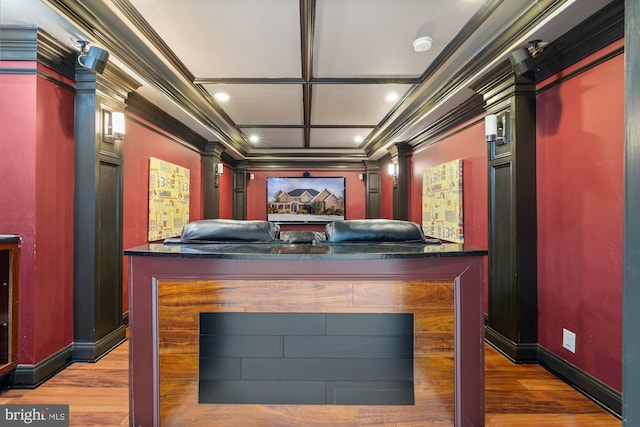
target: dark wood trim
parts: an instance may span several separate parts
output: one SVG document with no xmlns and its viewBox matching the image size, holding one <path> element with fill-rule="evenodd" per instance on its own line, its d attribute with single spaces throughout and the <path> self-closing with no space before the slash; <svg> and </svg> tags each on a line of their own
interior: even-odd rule
<svg viewBox="0 0 640 427">
<path fill-rule="evenodd" d="M 505 115 L 505 136 L 508 142 L 501 145 L 491 141 L 488 145 L 489 219 L 489 274 L 488 317 L 486 335 L 489 341 L 516 362 L 530 362 L 536 360 L 537 328 L 537 225 L 534 193 L 536 188 L 535 85 L 528 75 L 517 77 L 500 65 L 495 75 L 478 83 L 478 89 L 485 99 L 487 112 Z"/>
<path fill-rule="evenodd" d="M 219 176 L 216 172 L 216 165 L 221 162 L 221 156 L 225 146 L 216 142 L 209 142 L 206 147 L 202 157 L 203 195 L 204 193 L 203 202 L 204 219 L 210 219 L 219 218 L 220 197 Z"/>
<path fill-rule="evenodd" d="M 419 149 L 423 148 L 424 145 L 429 146 L 434 145 L 433 139 L 443 135 L 448 131 L 456 127 L 485 113 L 484 105 L 484 101 L 480 95 L 477 94 L 468 99 L 454 110 L 441 117 L 413 137 L 409 142 L 414 148 L 414 152 Z M 447 138 L 461 131 L 459 130 L 454 133 L 447 134 L 446 137 Z"/>
<path fill-rule="evenodd" d="M 445 61 L 456 52 L 452 47 L 468 41 L 474 27 L 481 25 L 487 18 L 493 9 L 499 6 L 502 1 L 493 1 L 488 6 L 484 6 L 480 11 L 464 29 L 460 36 L 450 43 L 451 51 L 445 50 L 423 75 L 421 84 L 415 88 L 405 99 L 406 108 L 399 112 L 394 112 L 389 116 L 385 118 L 383 124 L 371 134 L 370 139 L 378 142 L 367 147 L 368 152 L 375 152 L 381 149 L 388 140 L 394 135 L 401 134 L 419 122 L 420 119 L 453 93 L 468 86 L 468 82 L 476 77 L 484 65 L 490 62 L 513 44 L 517 39 L 557 10 L 564 2 L 549 0 L 542 0 L 537 3 L 537 7 L 533 7 L 519 17 L 516 22 L 483 49 L 477 52 L 471 63 L 464 67 L 454 75 L 433 84 L 428 84 L 431 76 L 442 67 L 441 61 Z"/>
<path fill-rule="evenodd" d="M 624 54 L 625 49 L 624 46 L 614 50 L 575 70 L 554 80 L 548 84 L 537 89 L 537 94 L 540 94 L 565 82 L 604 63 L 608 61 L 617 56 Z"/>
<path fill-rule="evenodd" d="M 546 47 L 543 52 L 535 61 L 535 79 L 539 82 L 554 75 L 590 55 L 624 37 L 625 11 L 624 0 L 614 0 L 598 12 L 586 19 L 573 29 L 560 37 Z"/>
<path fill-rule="evenodd" d="M 127 327 L 128 327 L 129 323 L 129 311 L 128 311 L 124 313 L 123 312 L 121 324 Z"/>
<path fill-rule="evenodd" d="M 109 47 L 110 53 L 119 58 L 131 68 L 136 74 L 172 99 L 176 105 L 188 112 L 202 125 L 221 137 L 228 146 L 239 153 L 243 153 L 250 148 L 240 132 L 221 114 L 221 110 L 202 87 L 193 83 L 193 77 L 170 49 L 162 42 L 154 31 L 125 0 L 114 1 L 115 9 L 110 5 L 92 3 L 90 7 L 80 2 L 69 0 L 51 0 L 49 3 L 52 8 L 66 17 L 80 30 L 92 35 L 92 42 Z M 119 22 L 118 12 L 122 13 L 127 19 L 134 23 L 134 27 L 119 25 L 109 25 L 109 22 Z M 140 37 L 141 32 L 149 41 Z M 161 52 L 157 57 L 153 51 Z"/>
<path fill-rule="evenodd" d="M 394 178 L 397 185 L 394 185 L 393 192 L 393 218 L 401 220 L 409 220 L 409 205 L 411 173 L 410 174 L 411 164 L 411 158 L 413 153 L 412 148 L 408 143 L 402 142 L 394 145 L 392 152 L 392 157 L 398 165 L 398 176 Z"/>
<path fill-rule="evenodd" d="M 102 76 L 77 65 L 75 74 L 76 88 L 74 119 L 74 171 L 76 184 L 74 190 L 74 285 L 73 292 L 74 314 L 73 319 L 74 359 L 85 361 L 95 361 L 126 337 L 126 329 L 122 322 L 122 278 L 123 170 L 123 140 L 105 138 L 102 117 L 105 112 L 123 111 L 125 107 L 124 101 L 128 93 L 138 87 L 136 82 L 118 69 L 108 65 Z"/>
<path fill-rule="evenodd" d="M 2 321 L 1 329 L 3 354 L 1 356 L 0 375 L 3 379 L 0 383 L 0 390 L 6 389 L 9 384 L 9 381 L 18 364 L 19 332 L 19 278 L 19 267 L 21 244 L 21 239 L 18 235 L 11 238 L 0 241 L 0 253 L 4 253 L 0 262 L 0 286 L 2 289 Z"/>
<path fill-rule="evenodd" d="M 171 135 L 166 135 L 168 134 L 162 132 L 155 127 L 150 125 L 145 121 L 140 120 L 137 115 L 132 115 L 128 113 L 132 113 L 127 109 L 125 112 L 128 120 L 135 123 L 144 128 L 167 139 L 176 144 L 181 146 L 186 149 L 196 153 L 201 154 L 201 151 L 192 145 Z"/>
<path fill-rule="evenodd" d="M 185 65 L 180 60 L 177 56 L 157 33 L 139 13 L 128 0 L 114 0 L 113 2 L 128 19 L 134 24 L 135 28 L 142 32 L 146 38 L 152 42 L 153 46 L 162 52 L 165 60 L 169 62 L 171 66 L 178 70 L 180 74 L 190 81 L 194 81 L 194 77 Z M 65 3 L 64 1 L 60 1 L 60 3 Z"/>
<path fill-rule="evenodd" d="M 38 62 L 58 72 L 71 80 L 74 80 L 75 69 L 76 53 L 69 46 L 62 44 L 43 30 L 38 30 Z"/>
<path fill-rule="evenodd" d="M 70 80 L 74 80 L 76 53 L 68 46 L 63 44 L 44 31 L 36 27 L 24 25 L 26 26 L 0 26 L 0 60 L 35 61 L 59 73 Z M 51 76 L 41 71 L 36 68 L 6 69 L 0 70 L 1 74 L 38 74 L 59 85 L 65 87 L 70 87 L 61 82 L 59 78 Z"/>
<path fill-rule="evenodd" d="M 129 94 L 128 98 L 126 99 L 127 111 L 132 113 L 160 128 L 177 138 L 181 139 L 193 147 L 195 147 L 202 152 L 204 151 L 208 142 L 206 139 L 191 129 L 150 102 L 140 94 L 134 92 Z"/>
<path fill-rule="evenodd" d="M 640 329 L 640 285 L 640 271 L 638 264 L 640 253 L 640 193 L 637 189 L 637 184 L 640 180 L 640 81 L 638 77 L 640 73 L 640 3 L 636 0 L 626 0 L 625 23 L 625 42 L 626 46 L 625 67 L 625 147 L 624 231 L 623 266 L 623 311 L 622 315 L 623 337 L 623 364 L 622 368 L 623 402 L 622 412 L 625 427 L 640 426 L 640 352 L 640 341 L 637 334 Z"/>
<path fill-rule="evenodd" d="M 232 186 L 233 190 L 232 199 L 232 215 L 233 219 L 238 219 L 242 220 L 246 219 L 247 197 L 247 190 L 248 182 L 247 175 L 248 161 L 241 161 L 236 163 L 233 169 L 233 181 Z"/>
<path fill-rule="evenodd" d="M 622 416 L 622 394 L 609 386 L 576 367 L 560 357 L 542 347 L 538 347 L 537 358 L 540 364 L 567 383 L 619 418 Z"/>
<path fill-rule="evenodd" d="M 38 35 L 38 31 L 36 26 L 26 26 L 2 25 L 0 28 L 0 60 L 33 61 L 37 61 Z"/>
<path fill-rule="evenodd" d="M 126 325 L 122 325 L 109 333 L 109 334 L 94 342 L 74 342 L 73 347 L 73 358 L 74 362 L 95 362 L 104 356 L 111 350 L 116 347 L 127 339 L 126 330 Z"/>
<path fill-rule="evenodd" d="M 363 161 L 365 167 L 364 172 L 364 183 L 366 190 L 366 195 L 365 218 L 380 218 L 380 195 L 381 191 L 380 166 L 380 162 L 376 161 Z"/>
<path fill-rule="evenodd" d="M 492 345 L 496 350 L 500 352 L 514 363 L 538 363 L 537 355 L 538 347 L 537 343 L 517 343 L 507 338 L 501 333 L 496 331 L 489 326 L 485 326 L 485 338 L 488 344 Z"/>
<path fill-rule="evenodd" d="M 37 69 L 38 68 L 0 68 L 0 74 L 5 75 L 35 75 L 39 73 Z"/>
<path fill-rule="evenodd" d="M 21 389 L 28 389 L 35 388 L 59 372 L 72 363 L 73 353 L 73 345 L 68 346 L 53 354 L 41 362 L 34 365 L 20 364 L 17 367 L 13 379 L 12 388 Z"/>
<path fill-rule="evenodd" d="M 300 14 L 301 60 L 302 80 L 303 86 L 302 90 L 303 98 L 303 112 L 304 134 L 303 146 L 308 149 L 310 145 L 311 106 L 312 104 L 313 92 L 311 82 L 313 75 L 314 46 L 315 34 L 315 18 L 316 0 L 300 0 L 299 4 Z"/>
</svg>

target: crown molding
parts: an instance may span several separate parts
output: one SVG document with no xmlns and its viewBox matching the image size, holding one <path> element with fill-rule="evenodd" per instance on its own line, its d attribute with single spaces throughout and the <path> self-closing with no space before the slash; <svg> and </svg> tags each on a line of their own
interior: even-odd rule
<svg viewBox="0 0 640 427">
<path fill-rule="evenodd" d="M 126 100 L 126 111 L 134 114 L 175 137 L 184 141 L 196 148 L 201 152 L 205 152 L 207 145 L 210 141 L 200 135 L 149 101 L 141 95 L 133 91 Z"/>
<path fill-rule="evenodd" d="M 37 61 L 38 35 L 38 30 L 37 26 L 31 25 L 20 26 L 8 25 L 0 26 L 0 60 L 15 61 Z"/>
<path fill-rule="evenodd" d="M 540 57 L 536 59 L 535 76 L 536 82 L 542 81 L 616 41 L 624 38 L 625 9 L 623 0 L 615 0 L 608 5 L 557 39 L 546 47 Z"/>
</svg>

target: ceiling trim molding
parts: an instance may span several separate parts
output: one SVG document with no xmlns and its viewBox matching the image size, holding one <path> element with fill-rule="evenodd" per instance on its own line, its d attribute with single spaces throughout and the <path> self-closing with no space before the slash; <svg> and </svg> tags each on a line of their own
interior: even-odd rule
<svg viewBox="0 0 640 427">
<path fill-rule="evenodd" d="M 379 78 L 373 77 L 313 77 L 305 78 L 208 78 L 195 78 L 193 83 L 200 84 L 304 84 L 308 83 L 315 84 L 393 84 L 416 85 L 422 81 L 419 77 L 383 77 Z"/>
<path fill-rule="evenodd" d="M 146 22 L 134 12 L 134 9 L 127 0 L 115 0 L 109 3 L 95 2 L 88 0 L 43 0 L 95 40 L 96 44 L 101 44 L 150 85 L 161 92 L 219 138 L 224 145 L 242 156 L 251 147 L 244 139 L 243 135 L 239 132 L 221 116 L 219 107 L 206 94 L 202 88 L 193 84 L 193 77 L 177 59 L 171 50 L 154 36 L 154 32 Z M 129 22 L 122 22 L 120 14 L 124 15 Z M 214 118 L 219 118 L 220 125 Z"/>
<path fill-rule="evenodd" d="M 428 80 L 436 74 L 445 64 L 449 60 L 454 57 L 457 51 L 497 9 L 505 0 L 494 0 L 484 4 L 484 7 L 477 12 L 473 17 L 420 77 L 416 86 L 407 93 L 406 100 L 402 103 L 410 106 L 400 111 L 392 111 L 382 122 L 382 126 L 369 137 L 373 144 L 369 145 L 368 150 L 372 154 L 384 148 L 394 135 L 404 133 L 416 120 L 421 111 L 431 109 L 442 99 L 452 92 L 452 88 L 456 90 L 460 89 L 468 78 L 478 72 L 482 64 L 479 59 L 472 62 L 473 66 L 465 68 L 463 72 L 452 78 L 450 74 L 446 76 L 447 80 L 439 84 L 427 84 Z M 434 91 L 433 87 L 444 87 L 438 93 Z M 428 90 L 433 92 L 430 94 L 425 94 Z"/>
<path fill-rule="evenodd" d="M 75 78 L 75 67 L 76 53 L 70 46 L 66 46 L 59 42 L 46 32 L 40 29 L 38 31 L 38 41 L 37 52 L 38 62 L 72 80 Z"/>
<path fill-rule="evenodd" d="M 112 0 L 113 2 L 135 26 L 138 30 L 142 32 L 145 38 L 150 41 L 152 45 L 162 52 L 163 57 L 187 79 L 190 81 L 194 81 L 194 76 L 156 32 L 131 4 L 128 0 Z"/>
<path fill-rule="evenodd" d="M 506 87 L 512 86 L 515 76 L 512 66 L 509 61 L 503 61 L 481 78 L 476 81 L 471 87 L 474 91 L 484 96 L 486 104 L 492 104 L 498 102 L 498 100 L 491 100 L 492 97 L 503 92 Z"/>
<path fill-rule="evenodd" d="M 563 75 L 562 76 L 543 86 L 539 86 L 536 90 L 536 96 L 567 81 L 608 61 L 617 56 L 624 54 L 625 50 L 625 46 L 621 46 L 598 58 L 582 67 Z"/>
<path fill-rule="evenodd" d="M 440 72 L 438 77 L 434 71 L 447 71 L 442 69 L 444 60 L 440 60 L 427 70 L 427 75 L 423 83 L 414 90 L 409 96 L 407 102 L 408 107 L 387 119 L 371 137 L 373 144 L 368 147 L 368 151 L 372 156 L 377 152 L 383 149 L 395 135 L 400 135 L 413 126 L 426 116 L 440 104 L 459 91 L 466 88 L 476 79 L 480 73 L 486 74 L 485 66 L 501 56 L 529 31 L 559 10 L 568 0 L 540 0 L 535 3 L 512 24 L 492 40 L 488 40 L 473 58 L 466 58 L 466 64 L 451 65 L 459 68 L 452 79 L 450 73 Z M 475 16 L 475 20 L 460 39 L 453 43 L 454 47 L 443 56 L 447 58 L 455 54 L 455 50 L 468 38 L 474 35 L 470 28 L 477 28 L 486 20 L 494 9 L 501 1 L 489 4 Z"/>
<path fill-rule="evenodd" d="M 205 85 L 206 84 L 304 84 L 306 80 L 299 78 L 209 78 L 203 77 L 205 78 L 195 78 L 193 82 L 197 84 Z"/>
<path fill-rule="evenodd" d="M 35 61 L 71 80 L 75 78 L 75 52 L 68 46 L 63 45 L 46 32 L 36 26 L 30 25 L 22 26 L 0 26 L 0 60 L 15 61 Z M 52 81 L 57 82 L 68 88 L 71 86 L 62 83 L 56 78 L 46 75 L 35 68 L 31 69 L 20 68 L 22 69 L 4 69 L 3 74 L 38 74 Z"/>
<path fill-rule="evenodd" d="M 431 125 L 408 141 L 410 145 L 414 147 L 414 151 L 420 148 L 426 143 L 438 137 L 467 122 L 485 114 L 485 103 L 482 95 L 476 94 L 463 103 L 459 107 L 438 119 Z"/>
<path fill-rule="evenodd" d="M 31 61 L 37 61 L 38 35 L 38 27 L 31 25 L 20 26 L 4 25 L 0 27 L 0 60 Z"/>
<path fill-rule="evenodd" d="M 536 81 L 540 82 L 618 40 L 624 38 L 625 11 L 624 0 L 615 0 L 609 5 L 585 20 L 580 24 L 545 47 L 544 51 L 536 60 L 536 69 L 535 73 Z"/>
<path fill-rule="evenodd" d="M 300 0 L 300 14 L 301 46 L 303 90 L 303 112 L 304 136 L 303 145 L 306 149 L 310 147 L 310 137 L 311 111 L 313 92 L 310 82 L 312 80 L 314 52 L 313 52 L 315 32 L 315 20 L 316 0 Z"/>
<path fill-rule="evenodd" d="M 247 169 L 255 172 L 262 170 L 266 171 L 275 170 L 282 173 L 282 169 L 306 169 L 313 171 L 325 170 L 335 172 L 337 168 L 345 171 L 349 170 L 355 172 L 362 172 L 365 168 L 363 159 L 357 162 L 353 162 L 330 160 L 283 160 L 279 159 L 273 160 L 255 160 L 253 159 L 249 161 Z"/>
<path fill-rule="evenodd" d="M 139 94 L 134 92 L 130 94 L 126 100 L 126 111 L 134 114 L 177 138 L 182 140 L 197 148 L 200 152 L 204 152 L 206 146 L 209 141 L 176 119 L 171 116 Z"/>
</svg>

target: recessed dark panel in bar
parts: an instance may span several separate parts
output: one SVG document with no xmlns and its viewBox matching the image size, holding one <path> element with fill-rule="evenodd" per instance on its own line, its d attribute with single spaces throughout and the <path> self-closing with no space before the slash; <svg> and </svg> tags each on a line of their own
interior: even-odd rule
<svg viewBox="0 0 640 427">
<path fill-rule="evenodd" d="M 413 314 L 343 313 L 200 313 L 199 403 L 278 404 L 407 405 L 414 404 L 413 383 Z"/>
</svg>

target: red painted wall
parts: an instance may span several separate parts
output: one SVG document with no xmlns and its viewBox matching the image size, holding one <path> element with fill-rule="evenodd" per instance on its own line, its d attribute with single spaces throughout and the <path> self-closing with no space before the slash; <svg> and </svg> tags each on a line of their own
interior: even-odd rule
<svg viewBox="0 0 640 427">
<path fill-rule="evenodd" d="M 624 181 L 624 57 L 620 55 L 542 92 L 537 98 L 537 152 L 539 342 L 541 346 L 617 390 L 621 391 L 622 323 L 622 272 Z M 575 355 L 562 347 L 562 328 L 567 328 L 577 334 Z M 605 52 L 601 52 L 583 62 L 593 61 Z M 548 82 L 538 85 L 543 88 Z"/>
<path fill-rule="evenodd" d="M 359 174 L 366 172 L 361 168 L 338 168 L 332 169 L 328 168 L 316 169 L 303 168 L 261 169 L 256 168 L 248 171 L 254 174 L 254 179 L 249 181 L 247 189 L 247 220 L 266 220 L 266 177 L 277 177 L 300 176 L 308 170 L 312 177 L 327 177 L 344 176 L 346 180 L 346 191 L 345 195 L 346 211 L 346 219 L 364 219 L 366 212 L 366 187 L 364 182 L 359 179 Z M 324 230 L 324 226 L 310 225 L 300 225 L 295 227 L 283 226 L 282 229 L 293 229 Z"/>
<path fill-rule="evenodd" d="M 0 233 L 21 235 L 22 241 L 19 269 L 19 364 L 36 364 L 69 345 L 73 339 L 73 179 L 74 163 L 73 134 L 74 92 L 54 82 L 58 81 L 72 87 L 73 83 L 62 76 L 33 62 L 7 62 L 0 63 L 0 67 L 11 68 L 38 69 L 52 80 L 36 75 L 0 74 L 0 172 L 1 176 L 0 197 L 4 206 L 0 213 Z"/>
<path fill-rule="evenodd" d="M 390 160 L 386 162 L 381 162 L 380 167 L 380 218 L 387 219 L 393 219 L 393 178 L 388 173 L 388 165 L 392 163 Z"/>
<path fill-rule="evenodd" d="M 422 224 L 422 183 L 424 170 L 458 158 L 463 159 L 463 208 L 464 238 L 465 244 L 484 249 L 488 249 L 488 172 L 487 147 L 484 134 L 484 122 L 481 118 L 477 118 L 452 131 L 448 136 L 439 142 L 421 151 L 417 150 L 412 156 L 412 160 L 410 220 Z M 487 312 L 488 262 L 485 258 L 484 274 L 484 307 Z"/>
<path fill-rule="evenodd" d="M 190 221 L 202 219 L 203 213 L 202 201 L 203 197 L 202 174 L 201 158 L 199 153 L 177 142 L 175 138 L 167 134 L 141 119 L 135 116 L 126 115 L 126 134 L 124 144 L 124 165 L 123 170 L 124 178 L 123 211 L 123 247 L 126 249 L 147 243 L 148 227 L 149 158 L 154 157 L 190 169 Z M 128 311 L 128 258 L 123 256 L 123 308 L 124 312 Z"/>
<path fill-rule="evenodd" d="M 219 197 L 219 218 L 228 219 L 233 218 L 233 170 L 226 165 L 224 165 L 224 170 L 223 174 L 220 178 Z"/>
</svg>

